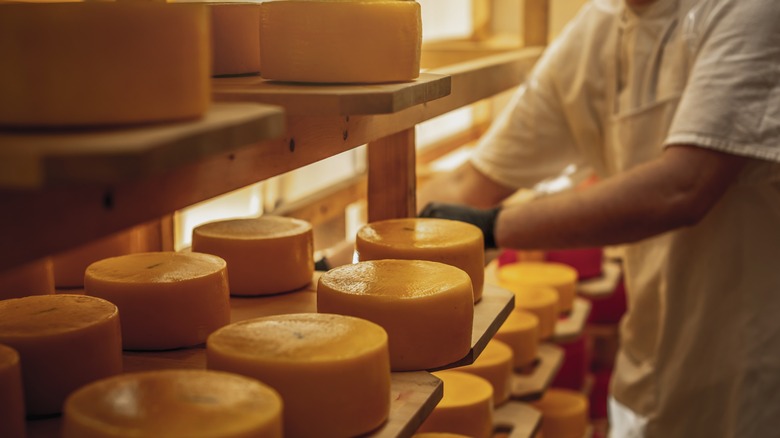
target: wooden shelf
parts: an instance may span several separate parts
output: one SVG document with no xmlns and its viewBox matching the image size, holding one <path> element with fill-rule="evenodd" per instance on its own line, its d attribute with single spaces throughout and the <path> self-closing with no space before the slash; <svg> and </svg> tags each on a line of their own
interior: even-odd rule
<svg viewBox="0 0 780 438">
<path fill-rule="evenodd" d="M 510 401 L 498 407 L 494 411 L 494 421 L 496 434 L 501 434 L 502 437 L 511 438 L 534 438 L 541 425 L 542 416 L 540 412 L 529 405 L 514 401 Z"/>
<path fill-rule="evenodd" d="M 262 103 L 283 106 L 289 115 L 334 115 L 341 116 L 391 114 L 416 105 L 423 104 L 450 94 L 452 79 L 448 76 L 423 72 L 418 79 L 412 81 L 386 84 L 348 85 L 338 84 L 308 84 L 288 83 L 266 80 L 258 76 L 251 76 L 213 79 L 213 98 L 217 101 L 233 102 L 237 101 Z"/>
<path fill-rule="evenodd" d="M 527 373 L 514 373 L 511 379 L 511 398 L 515 400 L 528 401 L 539 399 L 551 384 L 560 368 L 564 357 L 564 353 L 562 349 L 555 345 L 547 343 L 543 343 L 539 345 L 538 354 L 538 361 L 533 370 Z"/>
<path fill-rule="evenodd" d="M 586 280 L 580 281 L 577 285 L 577 290 L 578 294 L 595 299 L 608 297 L 616 290 L 622 275 L 622 266 L 620 262 L 612 260 L 605 260 L 602 266 L 602 276 Z"/>
<path fill-rule="evenodd" d="M 553 342 L 564 343 L 575 339 L 582 335 L 592 306 L 590 302 L 582 298 L 576 297 L 573 303 L 573 307 L 571 313 L 557 321 L 552 339 Z"/>
</svg>

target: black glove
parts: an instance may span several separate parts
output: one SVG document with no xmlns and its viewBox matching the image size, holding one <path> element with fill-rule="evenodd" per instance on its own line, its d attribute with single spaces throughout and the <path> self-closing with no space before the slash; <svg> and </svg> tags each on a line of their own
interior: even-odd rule
<svg viewBox="0 0 780 438">
<path fill-rule="evenodd" d="M 427 204 L 421 211 L 419 217 L 438 218 L 456 220 L 472 224 L 480 228 L 484 236 L 484 243 L 485 249 L 493 249 L 497 247 L 494 234 L 495 222 L 502 207 L 497 207 L 489 209 L 479 209 L 463 205 L 449 204 L 432 202 Z"/>
</svg>

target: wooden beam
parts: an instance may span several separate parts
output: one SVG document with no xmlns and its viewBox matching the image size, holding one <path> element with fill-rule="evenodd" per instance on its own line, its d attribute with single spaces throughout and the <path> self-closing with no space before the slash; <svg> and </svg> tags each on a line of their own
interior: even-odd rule
<svg viewBox="0 0 780 438">
<path fill-rule="evenodd" d="M 546 46 L 548 42 L 549 27 L 550 21 L 550 9 L 549 0 L 525 0 L 523 14 L 523 29 L 522 27 L 524 45 L 527 47 L 536 46 Z"/>
<path fill-rule="evenodd" d="M 416 186 L 415 165 L 416 161 L 415 140 L 415 128 L 410 128 L 368 144 L 368 221 L 373 222 L 387 219 L 411 217 L 416 216 Z"/>
</svg>

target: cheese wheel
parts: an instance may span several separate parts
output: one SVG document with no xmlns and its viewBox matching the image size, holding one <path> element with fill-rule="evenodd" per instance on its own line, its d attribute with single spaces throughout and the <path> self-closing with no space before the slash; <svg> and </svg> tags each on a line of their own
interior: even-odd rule
<svg viewBox="0 0 780 438">
<path fill-rule="evenodd" d="M 381 1 L 354 0 L 350 1 L 291 1 L 265 2 L 261 4 L 261 75 L 267 79 L 300 82 L 340 83 L 371 83 L 409 81 L 419 76 L 422 32 L 421 11 L 418 2 L 393 0 Z"/>
<path fill-rule="evenodd" d="M 52 258 L 53 264 L 54 281 L 57 288 L 83 288 L 85 271 L 90 264 L 103 259 L 138 252 L 142 249 L 143 228 L 134 227 L 93 241 L 68 251 L 57 254 Z"/>
<path fill-rule="evenodd" d="M 258 218 L 225 220 L 200 225 L 193 230 L 192 243 L 192 251 L 214 254 L 226 260 L 228 267 L 230 294 L 239 296 L 258 295 L 266 295 L 294 290 L 310 284 L 314 271 L 312 227 L 307 221 L 292 218 L 269 216 L 263 216 Z"/>
<path fill-rule="evenodd" d="M 317 287 L 317 307 L 319 312 L 349 315 L 369 320 L 382 326 L 388 332 L 391 363 L 393 371 L 421 370 L 442 367 L 463 358 L 470 351 L 474 308 L 472 301 L 471 285 L 468 275 L 460 269 L 442 263 L 418 260 L 375 260 L 337 267 L 321 275 Z"/>
<path fill-rule="evenodd" d="M 542 413 L 542 424 L 541 429 L 544 436 L 559 438 L 582 438 L 586 433 L 588 422 L 588 400 L 585 395 L 574 391 L 556 388 L 549 388 L 539 400 L 531 404 Z"/>
<path fill-rule="evenodd" d="M 208 3 L 211 21 L 212 63 L 212 76 L 223 76 L 249 74 L 257 74 L 260 70 L 260 8 L 258 3 L 224 3 L 215 2 Z"/>
<path fill-rule="evenodd" d="M 0 300 L 14 298 L 20 298 L 25 296 L 55 294 L 52 260 L 49 256 L 0 273 Z"/>
<path fill-rule="evenodd" d="M 0 125 L 28 127 L 107 126 L 197 118 L 205 113 L 210 99 L 210 59 L 209 26 L 206 6 L 195 4 L 170 4 L 147 2 L 85 2 L 51 4 L 17 3 L 0 4 L 0 59 L 4 60 L 0 73 Z"/>
<path fill-rule="evenodd" d="M 475 303 L 481 299 L 484 282 L 484 246 L 482 232 L 478 227 L 459 221 L 429 218 L 406 218 L 380 221 L 367 224 L 358 231 L 356 239 L 356 250 L 360 261 L 384 259 L 400 259 L 427 260 L 445 263 L 460 268 L 469 274 L 472 282 Z"/>
<path fill-rule="evenodd" d="M 539 319 L 539 338 L 543 340 L 549 339 L 554 334 L 559 315 L 558 308 L 558 294 L 555 289 L 547 287 L 536 287 L 504 285 L 515 294 L 515 311 L 520 310 L 532 313 Z"/>
<path fill-rule="evenodd" d="M 513 352 L 513 368 L 520 369 L 532 364 L 535 360 L 538 352 L 539 333 L 539 319 L 532 313 L 520 310 L 516 310 L 511 312 L 507 319 L 498 330 L 493 338 L 504 342 Z"/>
<path fill-rule="evenodd" d="M 7 438 L 24 438 L 26 435 L 26 428 L 23 391 L 20 366 L 19 355 L 13 348 L 0 344 L 0 407 L 0 436 Z"/>
<path fill-rule="evenodd" d="M 455 370 L 476 375 L 485 379 L 490 383 L 493 388 L 493 405 L 497 407 L 509 400 L 511 387 L 511 377 L 513 373 L 514 363 L 514 355 L 512 349 L 505 343 L 497 339 L 491 339 L 479 356 L 472 364 L 458 368 Z"/>
<path fill-rule="evenodd" d="M 115 438 L 160 437 L 236 438 L 282 438 L 282 400 L 276 391 L 256 380 L 229 373 L 201 370 L 166 370 L 126 374 L 94 382 L 76 391 L 66 400 L 64 408 L 63 438 Z"/>
<path fill-rule="evenodd" d="M 492 436 L 493 428 L 493 389 L 488 381 L 475 375 L 458 371 L 449 370 L 432 373 L 443 381 L 444 394 L 442 399 L 419 428 L 417 433 L 442 432 L 461 434 L 474 438 L 488 438 Z"/>
<path fill-rule="evenodd" d="M 498 271 L 499 282 L 504 285 L 510 285 L 523 287 L 534 286 L 552 287 L 557 291 L 559 296 L 558 311 L 562 313 L 567 313 L 571 311 L 576 293 L 577 271 L 573 268 L 565 264 L 549 262 L 524 262 L 504 265 Z"/>
<path fill-rule="evenodd" d="M 102 299 L 87 296 L 62 294 L 34 296 L 0 301 L 0 342 L 17 350 L 21 359 L 27 416 L 37 416 L 61 413 L 62 403 L 70 392 L 90 382 L 120 373 L 122 368 L 121 335 L 119 313 L 115 305 Z"/>
<path fill-rule="evenodd" d="M 207 344 L 207 365 L 209 369 L 228 371 L 255 378 L 276 389 L 284 401 L 284 431 L 286 437 L 343 437 L 360 435 L 375 429 L 385 422 L 389 414 L 391 381 L 387 334 L 379 325 L 357 318 L 339 315 L 303 313 L 265 317 L 238 322 L 218 330 L 209 337 Z"/>
<path fill-rule="evenodd" d="M 103 298 L 116 304 L 121 312 L 123 348 L 127 350 L 158 350 L 178 348 L 202 344 L 210 333 L 230 322 L 230 309 L 225 260 L 212 255 L 196 253 L 153 252 L 132 254 L 105 259 L 94 263 L 88 267 L 85 276 L 85 294 Z"/>
</svg>

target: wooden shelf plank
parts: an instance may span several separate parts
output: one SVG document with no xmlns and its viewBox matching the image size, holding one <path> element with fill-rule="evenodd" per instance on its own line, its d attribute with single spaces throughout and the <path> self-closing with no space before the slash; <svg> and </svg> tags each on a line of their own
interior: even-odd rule
<svg viewBox="0 0 780 438">
<path fill-rule="evenodd" d="M 592 306 L 590 302 L 582 298 L 576 297 L 573 303 L 573 307 L 571 313 L 565 317 L 559 319 L 556 323 L 554 333 L 551 341 L 560 343 L 567 342 L 577 338 L 582 335 Z"/>
<path fill-rule="evenodd" d="M 266 80 L 259 76 L 224 78 L 216 78 L 212 80 L 213 89 L 212 96 L 215 101 L 231 102 L 244 101 L 283 106 L 289 115 L 332 115 L 341 116 L 390 114 L 446 96 L 451 92 L 451 78 L 445 75 L 430 73 L 421 73 L 420 77 L 413 81 L 383 84 L 310 84 L 288 83 Z"/>
<path fill-rule="evenodd" d="M 498 407 L 494 411 L 494 421 L 496 434 L 500 433 L 502 437 L 511 438 L 534 438 L 541 425 L 542 415 L 539 411 L 527 404 L 514 401 L 510 401 Z"/>
<path fill-rule="evenodd" d="M 35 188 L 90 183 L 113 184 L 161 173 L 198 160 L 257 142 L 282 137 L 284 130 L 284 117 L 282 108 L 265 105 L 240 103 L 236 104 L 214 104 L 201 120 L 112 129 L 25 131 L 0 131 L 0 188 Z"/>
<path fill-rule="evenodd" d="M 560 368 L 564 357 L 564 353 L 562 349 L 555 345 L 547 343 L 543 343 L 539 345 L 538 356 L 538 362 L 532 371 L 528 373 L 514 373 L 511 379 L 511 398 L 515 400 L 527 401 L 538 400 L 551 384 Z"/>
<path fill-rule="evenodd" d="M 609 296 L 616 290 L 622 275 L 622 267 L 619 261 L 605 260 L 602 266 L 602 276 L 586 280 L 580 281 L 577 285 L 577 293 L 583 296 L 596 299 L 601 298 L 605 298 Z"/>
</svg>

